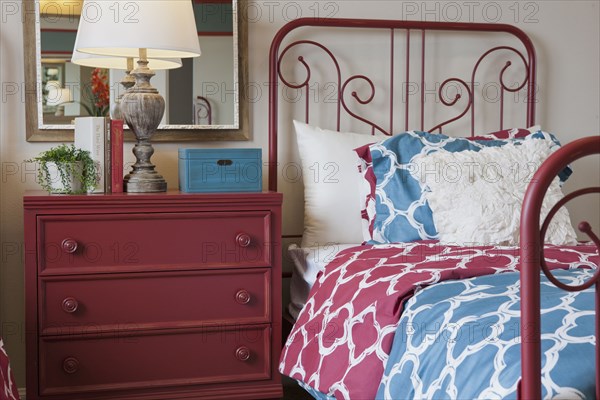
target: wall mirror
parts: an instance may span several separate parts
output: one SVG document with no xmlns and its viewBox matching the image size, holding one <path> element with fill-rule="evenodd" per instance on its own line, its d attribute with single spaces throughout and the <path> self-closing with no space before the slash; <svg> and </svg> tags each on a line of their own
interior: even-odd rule
<svg viewBox="0 0 600 400">
<path fill-rule="evenodd" d="M 152 139 L 153 142 L 174 141 L 248 140 L 248 103 L 242 94 L 247 82 L 247 22 L 240 12 L 237 0 L 192 0 L 195 14 L 202 56 L 184 60 L 181 68 L 169 70 L 157 70 L 152 83 L 165 98 L 166 108 L 162 123 Z M 113 102 L 124 90 L 119 83 L 125 71 L 117 70 L 101 70 L 70 63 L 82 6 L 83 0 L 23 0 L 24 13 L 25 83 L 27 141 L 73 141 L 73 119 L 78 116 L 107 115 L 109 108 L 105 102 Z M 133 134 L 127 131 L 126 139 L 133 140 Z"/>
</svg>

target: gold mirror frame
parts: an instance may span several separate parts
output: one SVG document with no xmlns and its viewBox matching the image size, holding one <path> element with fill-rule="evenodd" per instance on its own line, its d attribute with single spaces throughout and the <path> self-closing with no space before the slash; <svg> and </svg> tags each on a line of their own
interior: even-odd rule
<svg viewBox="0 0 600 400">
<path fill-rule="evenodd" d="M 38 102 L 38 93 L 37 70 L 39 62 L 38 57 L 38 41 L 36 33 L 36 19 L 40 18 L 36 10 L 36 3 L 40 0 L 23 0 L 24 14 L 23 28 L 24 36 L 25 91 L 26 121 L 26 141 L 31 142 L 72 142 L 74 138 L 74 128 L 52 129 L 41 128 L 39 123 Z M 237 36 L 238 56 L 238 129 L 206 128 L 184 129 L 158 129 L 152 138 L 152 142 L 201 141 L 220 141 L 249 140 L 249 110 L 247 96 L 243 95 L 248 82 L 247 51 L 247 21 L 240 9 L 244 4 L 238 1 L 237 6 L 237 18 L 238 32 Z M 125 133 L 125 141 L 135 141 L 133 133 L 128 130 Z"/>
</svg>

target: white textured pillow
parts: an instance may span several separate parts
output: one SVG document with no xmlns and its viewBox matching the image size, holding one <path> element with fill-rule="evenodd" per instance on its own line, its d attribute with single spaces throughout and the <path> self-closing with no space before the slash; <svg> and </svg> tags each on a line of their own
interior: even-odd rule
<svg viewBox="0 0 600 400">
<path fill-rule="evenodd" d="M 526 189 L 534 173 L 541 164 L 557 147 L 547 140 L 531 139 L 515 144 L 511 143 L 500 147 L 490 147 L 475 151 L 450 152 L 440 151 L 427 155 L 421 154 L 413 158 L 413 175 L 428 191 L 425 196 L 433 213 L 433 218 L 441 242 L 461 245 L 484 244 L 519 245 L 519 226 L 522 202 Z M 572 227 L 568 211 L 563 206 L 554 217 L 546 234 L 546 242 L 557 244 L 576 244 L 576 235 Z M 542 208 L 541 222 L 553 205 L 564 196 L 557 177 L 549 187 Z"/>
<path fill-rule="evenodd" d="M 301 248 L 312 247 L 335 243 L 355 244 L 364 241 L 361 228 L 360 177 L 357 171 L 357 156 L 353 149 L 374 142 L 382 138 L 366 134 L 344 133 L 316 128 L 295 120 L 294 122 L 302 167 L 305 200 L 304 231 Z"/>
</svg>

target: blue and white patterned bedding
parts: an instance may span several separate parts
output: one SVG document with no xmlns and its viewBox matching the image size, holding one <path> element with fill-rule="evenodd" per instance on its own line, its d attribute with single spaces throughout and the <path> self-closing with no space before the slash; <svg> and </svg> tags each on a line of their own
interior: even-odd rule
<svg viewBox="0 0 600 400">
<path fill-rule="evenodd" d="M 520 298 L 517 248 L 488 246 L 471 248 L 449 247 L 430 242 L 421 242 L 408 245 L 360 246 L 343 251 L 327 266 L 311 292 L 308 304 L 301 312 L 281 355 L 280 372 L 302 382 L 302 386 L 318 399 L 347 399 L 514 398 L 520 373 Z M 543 350 L 543 393 L 559 398 L 594 398 L 594 293 L 590 290 L 578 293 L 565 292 L 555 287 L 541 274 Z M 600 262 L 595 246 L 559 246 L 547 245 L 544 252 L 548 265 L 558 278 L 575 284 L 587 280 Z"/>
<path fill-rule="evenodd" d="M 520 378 L 520 318 L 519 273 L 506 273 L 461 280 L 445 281 L 421 290 L 406 302 L 376 399 L 516 399 L 517 382 Z M 594 359 L 594 287 L 582 292 L 570 293 L 557 288 L 542 275 L 541 280 L 542 344 L 542 393 L 545 398 L 574 399 L 593 399 L 595 391 Z M 582 283 L 592 276 L 594 270 L 584 269 L 552 271 L 559 279 L 572 285 Z M 328 400 L 336 399 L 299 382 L 315 399 Z"/>
<path fill-rule="evenodd" d="M 401 318 L 377 397 L 379 399 L 484 399 L 516 398 L 517 384 L 520 377 L 520 318 L 519 273 L 508 273 L 480 277 L 464 280 L 448 281 L 423 289 L 408 301 Z M 542 322 L 542 393 L 545 398 L 593 399 L 595 390 L 594 363 L 594 287 L 583 292 L 570 293 L 557 288 L 542 275 L 541 298 Z M 571 284 L 581 284 L 592 276 L 592 270 L 575 269 L 554 271 L 554 275 Z"/>
<path fill-rule="evenodd" d="M 434 223 L 432 211 L 425 197 L 426 191 L 416 178 L 419 174 L 418 165 L 414 163 L 415 156 L 441 151 L 449 152 L 478 151 L 487 147 L 501 147 L 507 144 L 531 140 L 548 140 L 560 147 L 559 141 L 551 134 L 538 130 L 525 137 L 490 140 L 490 137 L 472 138 L 459 138 L 419 131 L 408 131 L 369 146 L 372 166 L 375 180 L 375 194 L 376 198 L 371 243 L 395 243 L 434 239 L 438 237 L 437 229 Z M 558 176 L 563 183 L 573 171 L 567 166 Z"/>
</svg>

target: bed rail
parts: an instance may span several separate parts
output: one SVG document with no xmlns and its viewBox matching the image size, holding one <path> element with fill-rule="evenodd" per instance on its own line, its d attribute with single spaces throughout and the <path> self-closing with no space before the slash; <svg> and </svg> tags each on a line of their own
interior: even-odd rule
<svg viewBox="0 0 600 400">
<path fill-rule="evenodd" d="M 511 67 L 511 61 L 507 59 L 499 67 L 497 78 L 500 93 L 499 110 L 499 127 L 503 129 L 505 113 L 504 106 L 506 95 L 526 89 L 524 105 L 526 109 L 526 120 L 521 122 L 511 121 L 514 126 L 531 126 L 535 124 L 536 68 L 536 56 L 534 47 L 529 37 L 517 27 L 503 24 L 388 20 L 318 18 L 301 18 L 292 21 L 282 27 L 272 41 L 269 58 L 269 190 L 277 191 L 279 89 L 281 84 L 290 89 L 306 92 L 305 122 L 309 123 L 309 91 L 311 87 L 311 76 L 314 71 L 333 67 L 336 78 L 334 96 L 337 110 L 336 121 L 339 132 L 341 117 L 353 119 L 365 124 L 373 132 L 392 134 L 398 130 L 416 129 L 441 132 L 448 125 L 464 118 L 470 118 L 471 135 L 475 135 L 476 103 L 476 77 L 480 63 L 492 53 L 505 52 L 512 54 L 518 64 L 522 63 L 524 79 L 512 86 L 505 82 L 505 74 Z M 473 68 L 462 76 L 442 78 L 436 94 L 436 101 L 446 107 L 456 107 L 456 115 L 444 121 L 430 121 L 434 117 L 425 116 L 426 88 L 425 74 L 428 64 L 425 56 L 428 34 L 432 31 L 468 32 L 478 33 L 488 32 L 509 34 L 518 39 L 524 48 L 524 53 L 509 45 L 500 45 L 490 48 L 474 61 Z M 348 28 L 362 32 L 367 29 L 389 32 L 389 45 L 373 43 L 381 48 L 381 60 L 389 56 L 390 75 L 385 82 L 390 87 L 377 88 L 372 79 L 361 71 L 342 71 L 338 59 L 332 50 L 322 43 L 315 40 L 295 40 L 281 48 L 289 34 L 297 29 L 306 27 Z M 289 50 L 300 45 L 304 45 L 322 50 L 325 62 L 300 56 L 296 60 L 305 74 L 301 83 L 286 79 L 281 68 L 282 59 Z M 367 106 L 372 105 L 375 95 L 387 97 L 387 117 L 375 122 L 360 114 Z M 411 106 L 420 107 L 417 120 L 409 120 L 411 103 L 408 93 L 411 79 L 420 83 L 420 98 Z M 395 54 L 395 33 L 399 31 L 405 33 L 406 49 L 402 54 Z M 349 89 L 355 83 L 367 84 L 371 92 L 360 94 Z M 393 96 L 397 87 L 397 95 L 404 97 L 403 112 L 394 112 L 394 103 L 402 102 Z M 452 84 L 461 88 L 462 98 L 460 93 L 450 96 L 443 90 Z M 416 55 L 411 49 L 411 34 L 420 38 L 420 45 Z M 395 80 L 395 70 L 405 67 L 405 76 Z M 401 124 L 394 120 L 394 114 L 404 119 Z"/>
<path fill-rule="evenodd" d="M 558 209 L 571 200 L 590 193 L 600 193 L 600 187 L 591 187 L 577 190 L 566 196 L 551 209 L 540 227 L 540 212 L 544 196 L 552 181 L 563 168 L 577 159 L 594 154 L 600 154 L 600 135 L 579 139 L 564 146 L 550 156 L 542 165 L 533 177 L 525 195 L 521 215 L 522 224 L 520 229 L 521 245 L 520 253 L 521 257 L 521 339 L 522 377 L 519 389 L 521 399 L 541 399 L 541 361 L 540 294 L 540 270 L 544 273 L 553 284 L 566 291 L 581 291 L 595 285 L 596 313 L 596 398 L 600 399 L 600 345 L 597 340 L 600 336 L 600 266 L 588 281 L 578 286 L 566 285 L 554 277 L 546 265 L 543 245 L 546 229 Z M 587 235 L 600 251 L 600 240 L 588 222 L 584 221 L 578 224 L 579 230 Z"/>
</svg>

